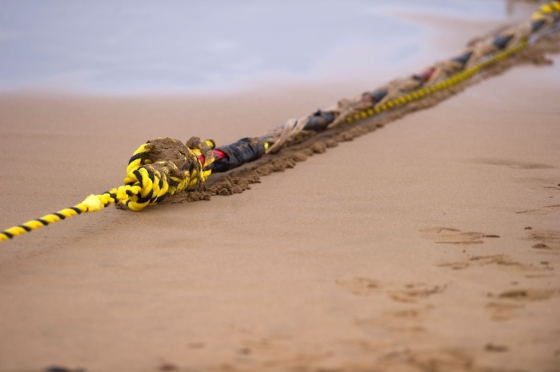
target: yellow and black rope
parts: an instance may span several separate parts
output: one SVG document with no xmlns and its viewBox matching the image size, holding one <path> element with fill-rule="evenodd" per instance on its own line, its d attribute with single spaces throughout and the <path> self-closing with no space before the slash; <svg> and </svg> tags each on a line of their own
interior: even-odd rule
<svg viewBox="0 0 560 372">
<path fill-rule="evenodd" d="M 148 142 L 140 146 L 134 153 L 129 162 L 127 169 L 127 175 L 124 181 L 124 185 L 101 194 L 91 194 L 84 201 L 75 205 L 10 228 L 0 232 L 0 241 L 4 241 L 62 220 L 84 213 L 100 211 L 106 207 L 117 202 L 127 206 L 131 211 L 139 211 L 150 205 L 160 202 L 167 195 L 172 195 L 177 192 L 193 186 L 206 180 L 212 171 L 213 157 L 203 155 L 201 151 L 204 147 L 212 149 L 216 146 L 212 140 L 202 142 L 198 141 L 190 146 L 183 146 L 183 150 L 187 152 L 191 161 L 184 170 L 178 170 L 175 163 L 162 160 L 157 161 L 164 167 L 155 167 L 153 161 L 149 159 L 152 144 Z M 163 140 L 181 145 L 180 141 L 167 138 Z M 172 175 L 172 169 L 180 172 L 180 177 Z"/>
</svg>

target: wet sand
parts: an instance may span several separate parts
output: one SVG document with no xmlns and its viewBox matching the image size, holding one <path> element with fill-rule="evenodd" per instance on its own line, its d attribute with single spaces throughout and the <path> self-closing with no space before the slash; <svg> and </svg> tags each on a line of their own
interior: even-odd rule
<svg viewBox="0 0 560 372">
<path fill-rule="evenodd" d="M 96 371 L 216 370 L 385 371 L 557 371 L 560 364 L 560 193 L 560 112 L 558 107 L 560 58 L 555 57 L 555 66 L 519 66 L 479 84 L 429 110 L 414 113 L 369 134 L 312 157 L 285 172 L 270 174 L 244 193 L 195 203 L 163 204 L 136 214 L 112 208 L 99 213 L 76 217 L 0 245 L 0 371 L 37 371 L 53 364 Z M 131 98 L 13 94 L 0 96 L 0 145 L 2 181 L 0 185 L 0 226 L 4 228 L 81 201 L 86 196 L 121 184 L 130 154 L 145 141 L 162 135 L 187 140 L 191 135 L 212 138 L 222 145 L 263 131 L 394 78 L 375 74 L 362 83 L 261 87 L 234 94 Z M 456 47 L 441 46 L 442 55 L 454 54 L 471 35 L 455 34 Z"/>
</svg>

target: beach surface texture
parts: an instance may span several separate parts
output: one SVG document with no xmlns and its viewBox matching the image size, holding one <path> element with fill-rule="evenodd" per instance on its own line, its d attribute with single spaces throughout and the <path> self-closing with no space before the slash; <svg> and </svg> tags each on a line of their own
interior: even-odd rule
<svg viewBox="0 0 560 372">
<path fill-rule="evenodd" d="M 414 112 L 371 132 L 327 149 L 317 148 L 294 167 L 269 174 L 243 192 L 190 203 L 176 197 L 137 213 L 111 207 L 101 212 L 76 217 L 3 243 L 0 247 L 0 371 L 41 371 L 50 366 L 91 371 L 450 371 L 560 371 L 560 77 L 560 57 L 552 55 L 553 65 L 522 64 L 478 83 L 431 108 Z M 147 140 L 167 135 L 185 141 L 192 136 L 214 139 L 220 146 L 263 131 L 397 77 L 372 73 L 361 81 L 262 85 L 234 92 L 138 97 L 16 92 L 0 94 L 0 227 L 4 228 L 78 202 L 86 196 L 120 185 L 132 152 Z M 434 37 L 427 42 L 440 58 L 457 54 L 469 39 L 497 28 L 495 22 L 424 18 L 415 20 L 435 24 Z"/>
</svg>

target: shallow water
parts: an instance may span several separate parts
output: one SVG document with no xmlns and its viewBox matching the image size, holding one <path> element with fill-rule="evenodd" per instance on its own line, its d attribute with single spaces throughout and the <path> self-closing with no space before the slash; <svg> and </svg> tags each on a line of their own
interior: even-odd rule
<svg viewBox="0 0 560 372">
<path fill-rule="evenodd" d="M 509 5 L 505 1 L 442 0 L 419 1 L 401 0 L 391 2 L 358 0 L 304 1 L 258 1 L 122 2 L 84 2 L 57 0 L 46 2 L 1 0 L 0 6 L 0 91 L 37 90 L 121 94 L 134 94 L 221 90 L 262 81 L 294 81 L 331 79 L 335 76 L 354 74 L 375 66 L 379 69 L 395 68 L 413 60 L 421 51 L 428 27 L 394 16 L 399 12 L 436 14 L 473 19 L 506 19 Z"/>
</svg>

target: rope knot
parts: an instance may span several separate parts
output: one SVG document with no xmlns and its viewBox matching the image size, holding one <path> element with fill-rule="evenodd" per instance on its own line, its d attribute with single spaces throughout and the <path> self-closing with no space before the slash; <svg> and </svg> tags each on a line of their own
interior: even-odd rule
<svg viewBox="0 0 560 372">
<path fill-rule="evenodd" d="M 127 176 L 124 181 L 124 185 L 110 192 L 115 193 L 118 201 L 134 211 L 138 211 L 149 205 L 162 201 L 168 195 L 172 195 L 187 188 L 204 182 L 211 173 L 214 160 L 213 151 L 215 144 L 212 140 L 202 141 L 197 137 L 192 137 L 184 145 L 181 141 L 166 137 L 149 141 L 142 145 L 132 156 L 127 167 Z"/>
</svg>

